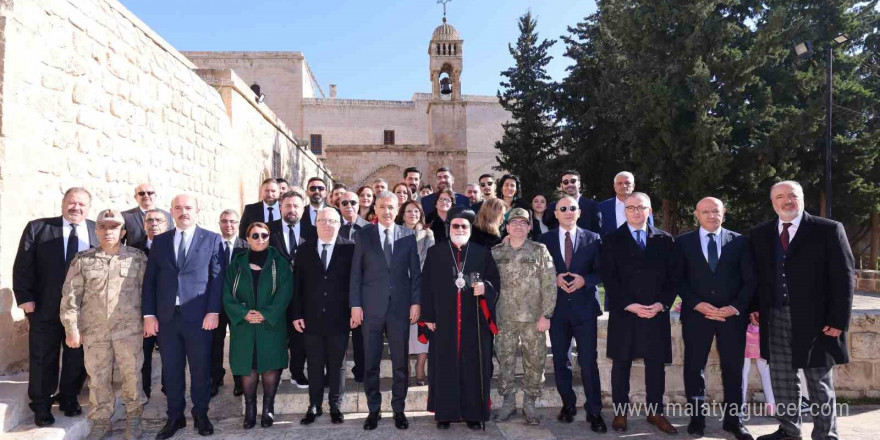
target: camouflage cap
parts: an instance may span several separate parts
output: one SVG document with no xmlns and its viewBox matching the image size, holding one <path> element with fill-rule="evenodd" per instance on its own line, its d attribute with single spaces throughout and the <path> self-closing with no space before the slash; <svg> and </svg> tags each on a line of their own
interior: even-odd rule
<svg viewBox="0 0 880 440">
<path fill-rule="evenodd" d="M 530 221 L 530 217 L 528 212 L 526 209 L 517 207 L 511 210 L 507 220 L 510 221 L 516 218 L 521 218 L 527 221 Z"/>
<path fill-rule="evenodd" d="M 122 215 L 118 210 L 112 209 L 106 209 L 99 212 L 96 220 L 96 224 L 105 223 L 110 223 L 118 225 L 124 224 L 124 219 Z"/>
</svg>

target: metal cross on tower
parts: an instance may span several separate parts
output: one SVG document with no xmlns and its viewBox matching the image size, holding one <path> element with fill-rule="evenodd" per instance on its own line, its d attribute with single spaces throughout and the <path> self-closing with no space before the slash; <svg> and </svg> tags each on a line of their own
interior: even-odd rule
<svg viewBox="0 0 880 440">
<path fill-rule="evenodd" d="M 445 24 L 446 20 L 446 4 L 452 1 L 453 0 L 437 0 L 437 3 L 442 5 L 443 7 L 443 21 Z"/>
</svg>

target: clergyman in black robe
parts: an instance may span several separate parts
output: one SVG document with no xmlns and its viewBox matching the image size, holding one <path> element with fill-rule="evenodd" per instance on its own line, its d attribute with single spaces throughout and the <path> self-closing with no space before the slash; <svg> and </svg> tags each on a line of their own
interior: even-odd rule
<svg viewBox="0 0 880 440">
<path fill-rule="evenodd" d="M 423 270 L 422 320 L 432 331 L 429 352 L 429 385 L 428 410 L 434 412 L 439 429 L 447 429 L 450 422 L 466 421 L 470 429 L 479 429 L 490 417 L 489 393 L 491 389 L 493 341 L 497 328 L 494 321 L 495 309 L 500 287 L 500 275 L 489 249 L 468 241 L 473 217 L 472 210 L 462 210 L 450 223 L 450 239 L 439 243 L 428 250 Z"/>
</svg>

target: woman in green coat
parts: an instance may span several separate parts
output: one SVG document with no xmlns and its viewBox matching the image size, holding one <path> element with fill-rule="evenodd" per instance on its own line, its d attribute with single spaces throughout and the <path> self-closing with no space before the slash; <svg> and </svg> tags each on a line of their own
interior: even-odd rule
<svg viewBox="0 0 880 440">
<path fill-rule="evenodd" d="M 248 227 L 246 235 L 250 250 L 238 254 L 233 258 L 226 271 L 223 295 L 223 304 L 230 321 L 230 365 L 233 375 L 240 376 L 245 398 L 245 417 L 243 425 L 246 430 L 254 427 L 256 416 L 256 390 L 259 376 L 263 383 L 263 405 L 261 426 L 270 427 L 274 420 L 274 399 L 280 381 L 281 371 L 288 363 L 286 310 L 293 296 L 293 278 L 289 262 L 277 251 L 268 245 L 270 235 L 268 225 L 256 221 Z"/>
</svg>

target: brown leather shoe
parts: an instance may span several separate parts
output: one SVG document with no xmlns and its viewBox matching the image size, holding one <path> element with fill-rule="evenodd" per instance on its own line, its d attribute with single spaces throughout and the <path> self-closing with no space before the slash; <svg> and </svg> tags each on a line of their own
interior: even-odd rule
<svg viewBox="0 0 880 440">
<path fill-rule="evenodd" d="M 625 432 L 627 429 L 627 419 L 626 415 L 618 415 L 613 418 L 612 425 L 612 429 L 618 432 Z"/>
<path fill-rule="evenodd" d="M 665 416 L 661 415 L 656 415 L 654 416 L 648 416 L 647 420 L 650 424 L 654 425 L 661 431 L 668 434 L 672 435 L 677 434 L 677 430 L 668 420 Z"/>
</svg>

